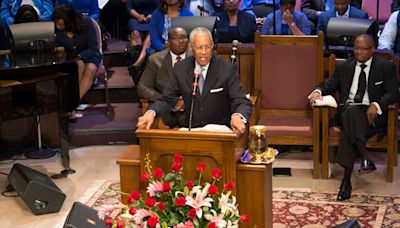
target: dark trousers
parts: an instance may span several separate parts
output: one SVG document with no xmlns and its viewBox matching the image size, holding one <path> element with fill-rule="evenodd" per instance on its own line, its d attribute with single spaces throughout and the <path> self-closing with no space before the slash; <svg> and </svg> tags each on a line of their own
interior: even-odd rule
<svg viewBox="0 0 400 228">
<path fill-rule="evenodd" d="M 368 106 L 346 106 L 341 112 L 340 116 L 341 118 L 342 130 L 340 138 L 340 142 L 339 147 L 336 158 L 336 162 L 342 166 L 346 168 L 352 169 L 357 155 L 365 159 L 369 156 L 367 154 L 366 143 L 367 139 L 373 135 L 378 134 L 379 138 L 384 135 L 386 131 L 387 121 L 387 112 L 383 115 L 378 115 L 378 118 L 374 122 L 375 126 L 368 123 L 367 112 Z"/>
</svg>

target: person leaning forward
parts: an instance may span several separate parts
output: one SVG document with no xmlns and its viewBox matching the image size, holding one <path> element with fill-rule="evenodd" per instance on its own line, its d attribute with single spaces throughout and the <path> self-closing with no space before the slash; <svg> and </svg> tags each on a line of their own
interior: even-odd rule
<svg viewBox="0 0 400 228">
<path fill-rule="evenodd" d="M 396 69 L 393 63 L 373 55 L 375 51 L 374 40 L 370 35 L 364 34 L 357 37 L 354 44 L 354 51 L 355 57 L 338 66 L 332 77 L 323 82 L 311 93 L 309 97 L 311 105 L 315 105 L 315 100 L 321 99 L 323 95 L 333 94 L 335 91 L 339 91 L 339 121 L 342 126 L 342 132 L 336 158 L 336 162 L 344 168 L 344 174 L 338 195 L 337 200 L 342 201 L 351 198 L 351 194 L 352 186 L 350 181 L 354 163 L 357 155 L 362 159 L 360 168 L 357 172 L 361 175 L 374 171 L 376 168 L 374 164 L 368 157 L 368 153 L 366 149 L 366 141 L 370 137 L 378 133 L 378 139 L 386 133 L 388 105 L 399 100 L 399 86 L 396 77 Z"/>
<path fill-rule="evenodd" d="M 245 132 L 246 128 L 246 124 L 250 117 L 252 107 L 250 102 L 246 97 L 243 89 L 240 83 L 238 71 L 234 65 L 213 54 L 213 42 L 210 30 L 200 27 L 193 30 L 190 34 L 190 45 L 194 55 L 179 62 L 174 66 L 173 75 L 164 89 L 162 97 L 158 99 L 150 106 L 150 110 L 138 119 L 137 129 L 149 129 L 153 122 L 155 117 L 162 115 L 170 110 L 175 104 L 178 98 L 182 96 L 185 106 L 185 125 L 189 126 L 189 113 L 191 102 L 193 77 L 195 68 L 202 68 L 202 74 L 205 78 L 204 86 L 201 93 L 198 88 L 195 96 L 193 114 L 192 127 L 201 127 L 208 124 L 218 124 L 230 126 L 235 134 L 239 135 Z"/>
</svg>

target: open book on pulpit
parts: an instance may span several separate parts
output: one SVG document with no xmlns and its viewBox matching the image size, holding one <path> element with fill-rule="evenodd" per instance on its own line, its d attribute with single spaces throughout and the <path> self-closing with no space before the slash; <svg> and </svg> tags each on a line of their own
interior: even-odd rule
<svg viewBox="0 0 400 228">
<path fill-rule="evenodd" d="M 212 124 L 208 124 L 202 127 L 194 128 L 193 128 L 189 131 L 197 132 L 214 132 L 229 133 L 233 133 L 233 132 L 230 128 L 225 125 Z M 178 130 L 183 131 L 188 131 L 190 130 L 187 128 L 181 128 Z"/>
</svg>

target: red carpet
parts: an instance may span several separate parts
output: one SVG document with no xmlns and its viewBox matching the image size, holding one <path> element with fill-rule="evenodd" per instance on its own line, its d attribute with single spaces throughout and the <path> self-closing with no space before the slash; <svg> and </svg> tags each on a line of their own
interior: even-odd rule
<svg viewBox="0 0 400 228">
<path fill-rule="evenodd" d="M 311 192 L 302 190 L 292 189 L 282 189 L 273 191 L 273 227 L 279 228 L 282 227 L 303 227 L 307 228 L 328 227 L 333 227 L 350 219 L 357 219 L 362 227 L 400 227 L 400 196 L 391 196 L 360 194 L 353 194 L 351 200 L 346 202 L 340 202 L 336 201 L 336 193 Z M 111 181 L 104 184 L 91 198 L 86 204 L 96 209 L 105 204 L 114 204 L 119 202 L 119 181 Z"/>
</svg>

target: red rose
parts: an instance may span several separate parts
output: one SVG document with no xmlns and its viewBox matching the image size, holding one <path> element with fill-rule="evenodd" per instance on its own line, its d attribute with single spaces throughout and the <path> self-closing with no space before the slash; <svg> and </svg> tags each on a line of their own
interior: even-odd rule
<svg viewBox="0 0 400 228">
<path fill-rule="evenodd" d="M 157 169 L 153 170 L 154 177 L 155 176 L 158 178 L 162 178 L 164 175 L 163 170 L 162 172 L 161 168 L 155 168 Z"/>
<path fill-rule="evenodd" d="M 196 210 L 193 208 L 189 210 L 188 215 L 190 217 L 195 218 L 196 216 Z"/>
<path fill-rule="evenodd" d="M 240 221 L 244 222 L 248 222 L 249 221 L 249 217 L 246 213 L 245 215 L 241 215 L 240 217 Z"/>
<path fill-rule="evenodd" d="M 218 191 L 218 187 L 214 185 L 211 185 L 208 190 L 208 192 L 211 196 L 215 195 Z"/>
<path fill-rule="evenodd" d="M 188 190 L 192 190 L 194 186 L 193 181 L 187 181 L 185 185 L 190 189 Z"/>
<path fill-rule="evenodd" d="M 203 173 L 205 169 L 206 166 L 205 163 L 199 163 L 197 167 L 197 171 L 201 173 Z"/>
<path fill-rule="evenodd" d="M 166 206 L 163 202 L 159 202 L 161 203 L 158 203 L 158 208 L 159 206 L 160 211 L 164 211 L 166 207 Z"/>
<path fill-rule="evenodd" d="M 133 215 L 136 214 L 137 209 L 135 207 L 131 207 L 129 210 L 129 214 Z"/>
<path fill-rule="evenodd" d="M 179 173 L 181 170 L 181 163 L 175 162 L 174 164 L 173 162 L 172 168 L 174 172 Z"/>
<path fill-rule="evenodd" d="M 112 226 L 113 222 L 113 219 L 112 218 L 108 218 L 105 220 L 105 224 L 109 226 Z"/>
<path fill-rule="evenodd" d="M 124 228 L 125 224 L 125 222 L 123 221 L 118 221 L 117 224 L 117 228 Z"/>
<path fill-rule="evenodd" d="M 134 198 L 130 196 L 128 198 L 128 204 L 131 204 L 135 202 Z"/>
<path fill-rule="evenodd" d="M 169 192 L 171 189 L 170 182 L 163 182 L 163 192 Z"/>
<path fill-rule="evenodd" d="M 212 170 L 212 175 L 214 179 L 220 179 L 221 177 L 222 172 L 221 169 L 217 168 L 216 168 Z"/>
<path fill-rule="evenodd" d="M 147 221 L 147 225 L 150 227 L 154 227 L 156 226 L 158 222 L 158 218 L 156 217 L 150 217 Z"/>
<path fill-rule="evenodd" d="M 228 182 L 228 183 L 224 185 L 225 190 L 229 190 L 227 191 L 234 189 L 235 185 L 233 182 Z"/>
<path fill-rule="evenodd" d="M 145 205 L 149 207 L 154 207 L 156 203 L 156 202 L 153 198 L 149 197 L 145 200 Z"/>
<path fill-rule="evenodd" d="M 178 197 L 177 199 L 176 197 L 175 204 L 180 207 L 186 206 L 185 205 L 186 201 L 185 197 Z"/>
<path fill-rule="evenodd" d="M 212 222 L 208 224 L 208 228 L 217 228 L 216 223 L 214 222 Z"/>
<path fill-rule="evenodd" d="M 175 159 L 175 163 L 182 163 L 183 159 L 183 155 L 181 154 L 175 154 L 174 161 Z"/>
<path fill-rule="evenodd" d="M 139 200 L 141 196 L 139 192 L 137 191 L 135 191 L 131 193 L 130 196 L 131 197 L 136 200 Z"/>
<path fill-rule="evenodd" d="M 140 178 L 142 181 L 146 181 L 150 178 L 150 174 L 145 171 L 144 171 L 140 177 Z"/>
</svg>

